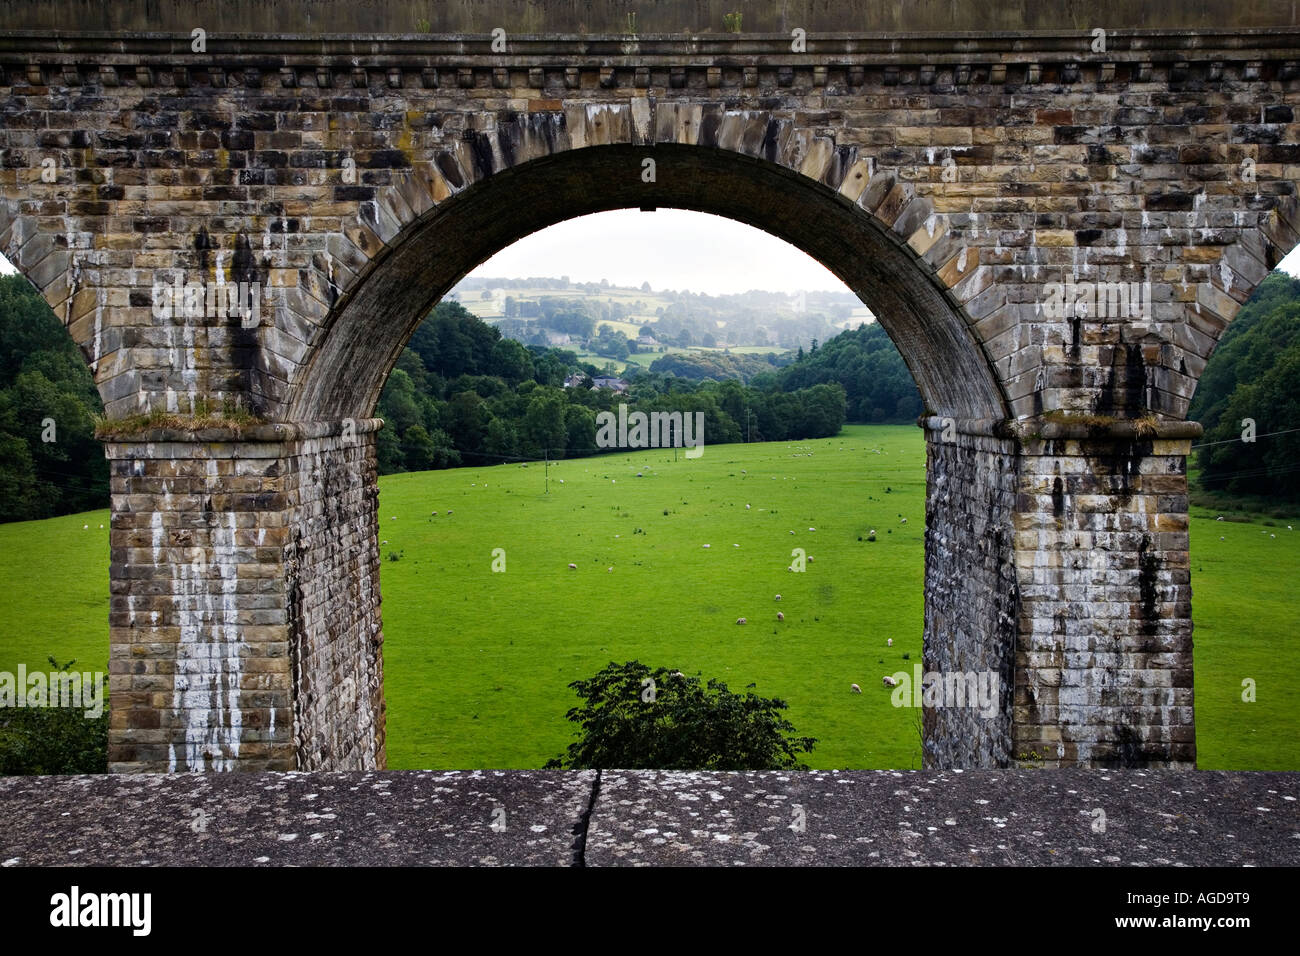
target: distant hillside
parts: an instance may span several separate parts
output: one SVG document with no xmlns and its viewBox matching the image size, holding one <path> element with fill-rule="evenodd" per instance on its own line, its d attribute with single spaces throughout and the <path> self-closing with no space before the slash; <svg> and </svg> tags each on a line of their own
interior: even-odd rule
<svg viewBox="0 0 1300 956">
<path fill-rule="evenodd" d="M 605 324 L 610 326 L 605 341 L 590 352 L 624 362 L 618 342 L 626 339 L 629 354 L 699 348 L 751 348 L 778 352 L 809 347 L 814 339 L 825 341 L 842 330 L 873 318 L 858 299 L 849 292 L 806 292 L 796 296 L 760 291 L 714 296 L 682 290 L 653 290 L 647 282 L 638 287 L 618 287 L 603 283 L 572 283 L 566 277 L 513 279 L 480 277 L 464 279 L 450 294 L 473 313 L 500 328 L 503 334 L 529 345 L 587 346 Z"/>
</svg>

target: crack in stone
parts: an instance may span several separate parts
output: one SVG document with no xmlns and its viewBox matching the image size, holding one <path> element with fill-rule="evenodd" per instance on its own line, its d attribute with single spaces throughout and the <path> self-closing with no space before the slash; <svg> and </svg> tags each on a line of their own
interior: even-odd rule
<svg viewBox="0 0 1300 956">
<path fill-rule="evenodd" d="M 585 857 L 587 837 L 591 818 L 600 793 L 602 774 L 602 770 L 597 769 L 595 778 L 593 782 L 588 804 L 586 809 L 574 825 L 575 840 L 573 845 L 574 859 L 573 866 L 583 869 L 586 865 Z"/>
</svg>

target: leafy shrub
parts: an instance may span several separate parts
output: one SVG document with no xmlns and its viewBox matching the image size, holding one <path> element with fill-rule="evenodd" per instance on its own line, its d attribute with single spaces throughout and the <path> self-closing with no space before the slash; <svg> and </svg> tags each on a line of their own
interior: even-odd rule
<svg viewBox="0 0 1300 956">
<path fill-rule="evenodd" d="M 788 707 L 784 700 L 763 698 L 748 690 L 743 696 L 729 691 L 726 684 L 716 679 L 702 681 L 662 667 L 654 670 L 636 660 L 620 664 L 612 662 L 590 679 L 569 684 L 586 703 L 569 711 L 566 718 L 580 725 L 579 739 L 568 747 L 566 753 L 546 763 L 548 769 L 582 769 L 605 768 L 638 769 L 777 770 L 808 769 L 798 761 L 798 754 L 812 752 L 816 738 L 791 736 L 796 728 L 779 713 Z"/>
<path fill-rule="evenodd" d="M 109 716 L 107 705 L 98 717 L 90 718 L 82 708 L 39 706 L 0 708 L 0 775 L 25 775 L 107 773 L 107 736 Z M 58 671 L 69 671 L 75 660 L 59 666 L 51 656 L 50 661 Z M 107 677 L 103 676 L 102 697 L 106 705 L 108 697 Z"/>
</svg>

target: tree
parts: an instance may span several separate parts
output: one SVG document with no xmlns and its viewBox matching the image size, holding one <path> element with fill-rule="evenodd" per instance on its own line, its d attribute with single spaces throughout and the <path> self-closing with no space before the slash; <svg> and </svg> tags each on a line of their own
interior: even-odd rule
<svg viewBox="0 0 1300 956">
<path fill-rule="evenodd" d="M 530 355 L 523 345 L 514 340 L 502 338 L 493 346 L 489 374 L 499 376 L 512 386 L 534 375 L 534 368 Z"/>
<path fill-rule="evenodd" d="M 763 698 L 748 690 L 743 696 L 729 691 L 725 683 L 712 678 L 703 686 L 700 680 L 663 667 L 653 670 L 635 660 L 620 664 L 612 662 L 590 679 L 575 681 L 569 685 L 586 704 L 570 709 L 566 718 L 580 726 L 579 739 L 545 766 L 552 769 L 584 769 L 607 768 L 634 769 L 782 770 L 806 769 L 797 755 L 812 752 L 816 738 L 790 736 L 796 728 L 780 713 L 789 706 L 781 699 Z"/>
<path fill-rule="evenodd" d="M 421 425 L 417 424 L 410 427 L 402 434 L 401 445 L 407 470 L 414 471 L 424 471 L 433 468 L 436 455 L 436 450 L 427 430 Z"/>
</svg>

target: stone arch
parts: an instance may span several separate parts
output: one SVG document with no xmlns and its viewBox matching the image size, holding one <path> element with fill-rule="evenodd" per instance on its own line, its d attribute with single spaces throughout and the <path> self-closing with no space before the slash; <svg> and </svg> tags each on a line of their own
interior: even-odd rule
<svg viewBox="0 0 1300 956">
<path fill-rule="evenodd" d="M 382 385 L 405 343 L 429 308 L 472 268 L 517 239 L 568 218 L 616 208 L 681 208 L 724 215 L 779 236 L 819 260 L 865 301 L 897 344 L 930 410 L 943 416 L 988 420 L 1007 418 L 1007 404 L 995 371 L 975 333 L 964 302 L 983 291 L 989 279 L 977 274 L 979 257 L 947 234 L 946 219 L 891 172 L 874 171 L 875 162 L 824 138 L 781 145 L 782 124 L 762 114 L 746 114 L 730 145 L 751 144 L 767 157 L 723 146 L 720 133 L 708 137 L 715 145 L 621 141 L 582 145 L 563 121 L 547 135 L 536 117 L 520 117 L 512 129 L 470 135 L 468 147 L 402 177 L 362 217 L 368 227 L 353 231 L 363 245 L 377 241 L 387 219 L 399 228 L 382 246 L 361 250 L 367 256 L 345 290 L 326 278 L 333 306 L 286 396 L 283 417 L 290 421 L 361 419 L 372 414 Z M 450 195 L 416 215 L 411 192 L 438 193 L 442 187 Z M 509 164 L 529 142 L 542 142 L 553 152 Z M 654 161 L 654 181 L 643 180 L 644 161 Z M 620 110 L 611 108 L 609 126 L 617 127 Z M 726 128 L 729 113 L 714 125 Z"/>
</svg>

